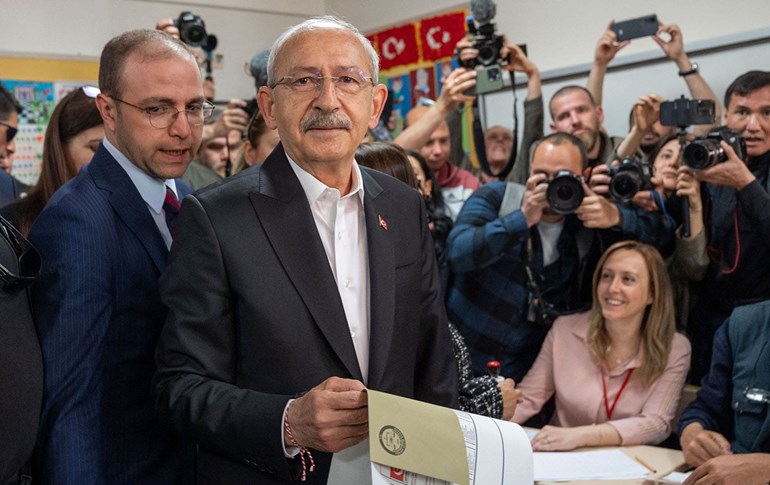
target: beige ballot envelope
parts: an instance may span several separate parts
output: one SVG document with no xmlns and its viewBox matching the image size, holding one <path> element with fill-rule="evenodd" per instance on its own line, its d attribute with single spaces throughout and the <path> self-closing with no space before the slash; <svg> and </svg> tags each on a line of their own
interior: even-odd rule
<svg viewBox="0 0 770 485">
<path fill-rule="evenodd" d="M 373 462 L 462 485 L 469 485 L 468 463 L 464 438 L 455 413 L 450 409 L 375 391 L 368 390 L 370 460 Z"/>
<path fill-rule="evenodd" d="M 369 429 L 369 454 L 373 484 L 402 485 L 438 484 L 440 480 L 459 485 L 483 485 L 496 484 L 507 485 L 532 484 L 534 469 L 531 446 L 524 429 L 513 423 L 471 414 L 379 392 L 368 390 Z"/>
</svg>

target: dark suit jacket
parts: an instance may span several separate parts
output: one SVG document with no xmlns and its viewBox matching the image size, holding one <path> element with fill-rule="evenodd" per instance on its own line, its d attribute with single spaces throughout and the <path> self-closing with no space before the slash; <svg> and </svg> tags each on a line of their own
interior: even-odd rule
<svg viewBox="0 0 770 485">
<path fill-rule="evenodd" d="M 14 178 L 9 174 L 3 170 L 0 169 L 0 207 L 1 207 L 17 199 L 18 195 Z"/>
<path fill-rule="evenodd" d="M 45 392 L 38 449 L 39 470 L 43 483 L 68 484 L 153 484 L 190 483 L 193 479 L 193 453 L 191 445 L 181 445 L 170 430 L 161 427 L 155 414 L 150 384 L 155 368 L 153 354 L 166 313 L 159 296 L 158 280 L 165 265 L 168 251 L 144 201 L 124 170 L 102 145 L 89 165 L 56 193 L 31 228 L 30 238 L 38 248 L 44 262 L 44 270 L 34 290 L 33 305 L 45 363 Z"/>
<path fill-rule="evenodd" d="M 32 456 L 36 437 L 43 390 L 43 366 L 40 348 L 33 323 L 28 292 L 25 290 L 14 292 L 5 291 L 0 283 L 0 484 L 18 483 L 18 472 Z M 0 227 L 0 265 L 17 275 L 21 273 L 18 255 L 14 245 L 4 235 Z"/>
<path fill-rule="evenodd" d="M 158 347 L 156 384 L 160 412 L 173 421 L 176 429 L 199 444 L 198 483 L 275 484 L 297 478 L 298 460 L 286 460 L 281 443 L 283 410 L 289 399 L 333 376 L 362 380 L 339 293 L 303 190 L 279 145 L 265 163 L 193 194 L 184 200 L 168 268 L 161 280 L 162 297 L 170 313 Z M 369 388 L 454 407 L 457 399 L 456 363 L 453 356 L 424 206 L 418 193 L 389 176 L 362 168 L 370 276 L 371 311 Z M 331 455 L 315 452 L 316 469 L 308 483 L 326 483 Z M 387 231 L 379 223 L 379 216 L 387 222 Z"/>
</svg>

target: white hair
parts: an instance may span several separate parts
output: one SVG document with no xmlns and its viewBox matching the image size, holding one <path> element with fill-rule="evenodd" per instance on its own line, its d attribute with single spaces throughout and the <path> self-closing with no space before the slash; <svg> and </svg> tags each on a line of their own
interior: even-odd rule
<svg viewBox="0 0 770 485">
<path fill-rule="evenodd" d="M 378 83 L 379 57 L 369 40 L 353 25 L 338 18 L 333 16 L 320 16 L 311 18 L 286 30 L 274 43 L 270 51 L 267 63 L 267 69 L 268 75 L 267 84 L 272 87 L 276 81 L 275 71 L 278 57 L 285 46 L 292 38 L 307 32 L 325 29 L 335 29 L 349 32 L 355 36 L 370 58 L 370 65 L 368 66 L 374 83 Z"/>
</svg>

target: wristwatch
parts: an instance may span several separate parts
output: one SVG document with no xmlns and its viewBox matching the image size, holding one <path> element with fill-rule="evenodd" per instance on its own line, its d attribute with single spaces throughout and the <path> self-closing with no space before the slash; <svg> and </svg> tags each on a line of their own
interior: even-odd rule
<svg viewBox="0 0 770 485">
<path fill-rule="evenodd" d="M 687 71 L 679 71 L 678 74 L 681 77 L 685 77 L 699 72 L 699 67 L 697 63 L 692 63 L 691 65 L 691 69 Z"/>
</svg>

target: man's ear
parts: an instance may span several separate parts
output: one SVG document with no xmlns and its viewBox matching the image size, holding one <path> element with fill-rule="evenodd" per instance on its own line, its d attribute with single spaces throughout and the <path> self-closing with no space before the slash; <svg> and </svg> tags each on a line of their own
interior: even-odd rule
<svg viewBox="0 0 770 485">
<path fill-rule="evenodd" d="M 266 86 L 263 86 L 259 88 L 257 95 L 257 102 L 266 124 L 268 128 L 273 129 L 277 128 L 276 120 L 275 119 L 273 93 L 272 89 Z"/>
<path fill-rule="evenodd" d="M 382 84 L 378 84 L 374 86 L 372 103 L 373 103 L 372 115 L 371 115 L 368 126 L 370 129 L 376 127 L 385 104 L 388 94 L 386 86 Z"/>
<path fill-rule="evenodd" d="M 115 132 L 117 124 L 117 108 L 114 100 L 104 94 L 101 93 L 97 95 L 95 102 L 98 110 L 103 120 L 106 129 L 111 132 Z"/>
<path fill-rule="evenodd" d="M 603 108 L 600 106 L 596 106 L 596 108 L 595 108 L 599 122 L 600 125 L 603 125 L 604 119 L 604 115 Z"/>
</svg>

